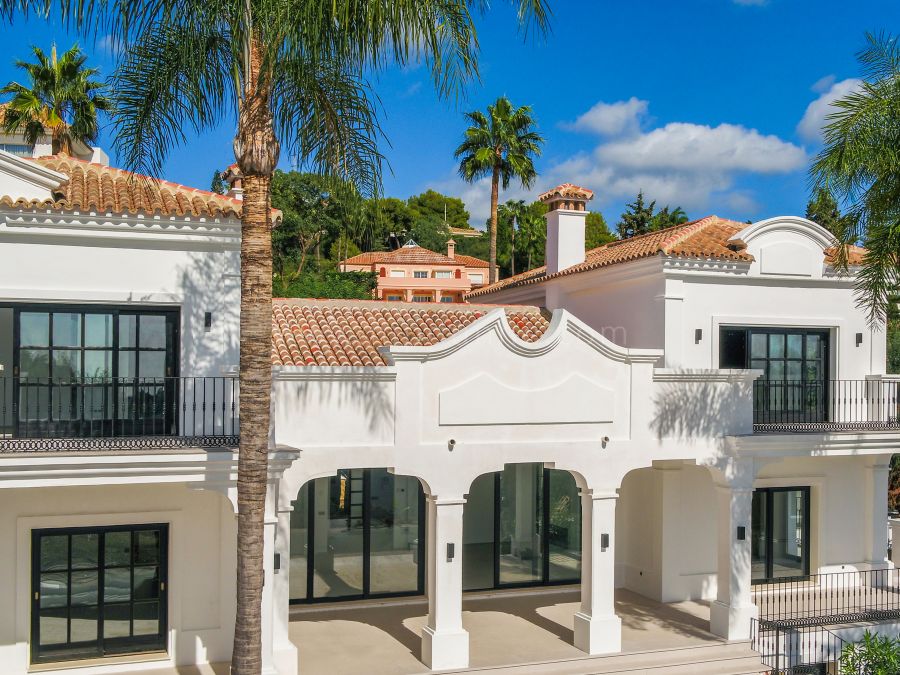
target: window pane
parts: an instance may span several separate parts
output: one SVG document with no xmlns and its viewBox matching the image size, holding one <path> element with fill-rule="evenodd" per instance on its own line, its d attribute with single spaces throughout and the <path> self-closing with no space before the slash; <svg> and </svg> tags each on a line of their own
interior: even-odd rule
<svg viewBox="0 0 900 675">
<path fill-rule="evenodd" d="M 60 570 L 67 569 L 68 565 L 68 535 L 58 535 L 56 536 L 42 536 L 40 540 L 41 570 L 46 571 Z"/>
<path fill-rule="evenodd" d="M 159 597 L 159 588 L 158 569 L 155 565 L 148 567 L 135 567 L 133 571 L 133 596 L 136 600 L 141 599 L 151 599 Z"/>
<path fill-rule="evenodd" d="M 159 530 L 144 530 L 136 532 L 137 546 L 137 551 L 135 560 L 135 564 L 151 564 L 159 562 L 160 544 Z"/>
<path fill-rule="evenodd" d="M 137 316 L 124 314 L 119 316 L 119 348 L 135 348 L 137 345 Z"/>
<path fill-rule="evenodd" d="M 104 608 L 104 638 L 128 637 L 131 633 L 130 626 L 130 618 L 131 608 L 130 604 L 112 605 L 107 604 Z"/>
<path fill-rule="evenodd" d="M 418 588 L 419 509 L 420 491 L 418 479 L 408 476 L 395 476 L 384 469 L 372 469 L 370 473 L 370 593 L 392 593 L 414 591 Z"/>
<path fill-rule="evenodd" d="M 68 600 L 68 573 L 64 571 L 62 572 L 53 572 L 40 574 L 40 605 L 41 609 L 50 608 L 66 607 Z"/>
<path fill-rule="evenodd" d="M 744 369 L 747 365 L 747 356 L 746 331 L 742 329 L 723 329 L 721 333 L 720 352 L 720 368 L 727 368 Z"/>
<path fill-rule="evenodd" d="M 309 500 L 308 496 L 311 484 L 307 483 L 300 489 L 297 500 L 292 502 L 293 510 L 290 515 L 290 527 L 291 531 L 290 544 L 290 599 L 295 600 L 307 599 L 308 549 L 308 532 Z"/>
<path fill-rule="evenodd" d="M 81 346 L 81 314 L 75 313 L 53 313 L 53 346 L 60 347 L 77 347 Z"/>
<path fill-rule="evenodd" d="M 336 477 L 317 479 L 314 484 L 316 509 L 315 520 L 316 537 L 314 556 L 314 597 L 335 597 L 363 594 L 363 506 L 362 502 L 363 480 L 363 469 L 341 471 Z"/>
<path fill-rule="evenodd" d="M 149 352 L 142 350 L 139 354 L 139 369 L 138 374 L 140 378 L 160 378 L 165 377 L 166 373 L 165 367 L 166 361 L 166 353 L 153 351 Z"/>
<path fill-rule="evenodd" d="M 757 490 L 752 494 L 751 541 L 751 576 L 753 580 L 763 580 L 767 578 L 766 559 L 767 536 L 766 523 L 766 492 Z"/>
<path fill-rule="evenodd" d="M 767 336 L 764 334 L 753 333 L 751 336 L 751 357 L 755 359 L 762 359 L 767 357 Z"/>
<path fill-rule="evenodd" d="M 84 351 L 84 376 L 87 378 L 108 378 L 112 376 L 112 355 L 114 353 L 110 350 L 100 350 L 96 351 Z"/>
<path fill-rule="evenodd" d="M 95 606 L 86 606 L 82 607 L 72 607 L 70 615 L 70 620 L 71 642 L 79 642 L 96 641 L 98 637 L 98 608 Z"/>
<path fill-rule="evenodd" d="M 113 347 L 113 315 L 109 314 L 87 314 L 85 317 L 85 347 Z"/>
<path fill-rule="evenodd" d="M 131 598 L 131 570 L 128 566 L 123 568 L 110 568 L 105 571 L 104 582 L 104 598 L 105 602 L 128 602 Z"/>
<path fill-rule="evenodd" d="M 139 317 L 140 323 L 140 342 L 139 347 L 146 348 L 162 349 L 166 347 L 166 320 L 164 316 L 156 315 L 142 315 Z"/>
<path fill-rule="evenodd" d="M 122 352 L 119 352 L 118 377 L 121 378 L 132 378 L 136 376 L 136 352 L 132 351 L 126 351 Z"/>
<path fill-rule="evenodd" d="M 803 354 L 802 348 L 803 344 L 803 335 L 799 334 L 789 334 L 787 337 L 787 354 L 788 358 L 793 358 L 798 359 L 802 358 Z"/>
<path fill-rule="evenodd" d="M 91 571 L 76 571 L 71 573 L 71 582 L 72 586 L 71 595 L 71 605 L 76 606 L 97 605 L 99 593 L 98 578 L 98 573 L 95 569 Z"/>
<path fill-rule="evenodd" d="M 53 362 L 52 375 L 55 380 L 69 380 L 76 379 L 81 377 L 81 350 L 55 350 L 53 353 Z"/>
<path fill-rule="evenodd" d="M 44 312 L 22 312 L 20 315 L 20 346 L 49 347 L 49 314 Z"/>
<path fill-rule="evenodd" d="M 160 633 L 159 622 L 160 616 L 158 602 L 138 602 L 133 605 L 134 617 L 134 626 L 133 633 L 135 636 L 142 635 L 154 635 Z"/>
<path fill-rule="evenodd" d="M 463 538 L 463 590 L 476 590 L 494 587 L 494 525 L 495 473 L 483 474 L 474 480 L 468 493 L 463 514 L 464 525 Z"/>
<path fill-rule="evenodd" d="M 779 490 L 772 493 L 772 573 L 775 578 L 781 577 L 802 576 L 805 572 L 804 529 L 804 490 Z"/>
<path fill-rule="evenodd" d="M 49 361 L 49 356 L 50 352 L 47 350 L 24 349 L 20 351 L 20 377 L 25 378 L 48 378 L 50 374 Z"/>
<path fill-rule="evenodd" d="M 499 559 L 501 584 L 542 581 L 542 545 L 541 536 L 543 481 L 543 464 L 508 464 L 501 474 Z"/>
<path fill-rule="evenodd" d="M 798 381 L 803 379 L 802 361 L 786 361 L 786 380 Z"/>
<path fill-rule="evenodd" d="M 40 610 L 40 645 L 48 645 L 63 644 L 67 642 L 68 613 L 66 607 L 61 609 Z"/>
<path fill-rule="evenodd" d="M 549 549 L 549 581 L 579 580 L 581 569 L 581 506 L 577 485 L 571 473 L 560 470 L 549 470 L 549 527 L 548 531 Z"/>
<path fill-rule="evenodd" d="M 99 561 L 99 543 L 100 535 L 97 533 L 88 533 L 84 534 L 76 534 L 72 535 L 71 543 L 72 547 L 72 569 L 97 568 Z"/>
<path fill-rule="evenodd" d="M 823 343 L 821 336 L 812 334 L 806 336 L 806 357 L 809 359 L 818 359 L 822 357 L 821 350 Z"/>
<path fill-rule="evenodd" d="M 774 380 L 785 380 L 785 363 L 782 361 L 769 361 L 769 379 Z"/>
<path fill-rule="evenodd" d="M 781 334 L 771 334 L 767 337 L 769 338 L 769 358 L 783 358 L 785 354 L 785 335 Z"/>
<path fill-rule="evenodd" d="M 107 567 L 124 565 L 129 565 L 131 561 L 131 532 L 108 532 L 105 536 L 105 564 Z"/>
</svg>

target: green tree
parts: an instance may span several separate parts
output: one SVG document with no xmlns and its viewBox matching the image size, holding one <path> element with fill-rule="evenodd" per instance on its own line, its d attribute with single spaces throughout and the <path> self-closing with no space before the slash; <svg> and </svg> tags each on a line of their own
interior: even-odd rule
<svg viewBox="0 0 900 675">
<path fill-rule="evenodd" d="M 643 192 L 640 190 L 634 202 L 627 204 L 627 210 L 620 216 L 620 222 L 616 225 L 619 239 L 623 239 L 647 233 L 653 230 L 653 219 L 654 215 L 655 201 L 651 201 L 649 205 L 645 204 Z"/>
<path fill-rule="evenodd" d="M 469 183 L 487 176 L 491 176 L 491 196 L 489 277 L 491 282 L 497 281 L 497 228 L 499 189 L 507 189 L 511 180 L 517 178 L 524 188 L 530 188 L 537 176 L 533 159 L 540 155 L 543 138 L 535 131 L 536 125 L 530 105 L 514 108 L 508 98 L 500 96 L 494 104 L 488 106 L 487 114 L 477 110 L 465 114 L 471 124 L 465 132 L 464 139 L 453 154 L 460 160 L 459 175 Z"/>
<path fill-rule="evenodd" d="M 807 204 L 806 211 L 806 218 L 824 227 L 836 237 L 840 237 L 850 223 L 846 216 L 842 216 L 837 202 L 829 191 L 822 187 L 814 191 L 814 195 Z"/>
<path fill-rule="evenodd" d="M 279 226 L 272 229 L 273 264 L 275 277 L 282 279 L 282 283 L 289 285 L 304 272 L 309 255 L 319 246 L 326 234 L 340 230 L 339 215 L 340 208 L 332 197 L 331 192 L 334 182 L 318 174 L 276 171 L 273 176 L 271 189 L 272 206 L 282 211 L 283 217 Z"/>
<path fill-rule="evenodd" d="M 866 630 L 862 641 L 845 645 L 840 655 L 839 662 L 839 671 L 841 675 L 896 675 L 900 670 L 900 640 L 892 637 L 873 634 Z"/>
<path fill-rule="evenodd" d="M 363 245 L 363 250 L 377 250 L 387 245 L 390 237 L 394 235 L 398 240 L 408 237 L 412 229 L 414 218 L 412 211 L 404 200 L 390 197 L 386 198 L 374 199 L 366 201 L 366 217 L 371 224 L 372 240 Z"/>
<path fill-rule="evenodd" d="M 610 231 L 603 215 L 599 212 L 588 212 L 585 222 L 585 246 L 586 250 L 593 249 L 617 239 Z"/>
<path fill-rule="evenodd" d="M 437 219 L 444 221 L 446 215 L 446 222 L 449 227 L 469 228 L 470 215 L 461 199 L 444 195 L 436 191 L 430 189 L 421 194 L 410 197 L 406 202 L 414 219 L 422 218 L 427 219 Z"/>
<path fill-rule="evenodd" d="M 682 224 L 689 222 L 689 218 L 684 210 L 680 206 L 676 206 L 672 211 L 667 204 L 663 209 L 659 210 L 651 219 L 650 231 L 654 231 Z"/>
<path fill-rule="evenodd" d="M 812 165 L 810 172 L 815 190 L 826 190 L 840 203 L 849 204 L 848 219 L 836 238 L 845 246 L 838 247 L 838 263 L 845 268 L 848 264 L 847 245 L 863 242 L 867 250 L 857 281 L 857 302 L 868 311 L 871 322 L 878 323 L 885 319 L 888 307 L 900 280 L 900 155 L 900 63 L 900 45 L 894 36 L 867 34 L 865 47 L 857 55 L 865 77 L 859 89 L 834 102 L 823 131 L 824 146 Z"/>
<path fill-rule="evenodd" d="M 543 263 L 545 254 L 546 236 L 546 222 L 544 216 L 548 207 L 542 202 L 536 201 L 529 205 L 519 220 L 518 225 L 518 237 L 517 254 L 521 256 L 523 271 L 531 270 Z"/>
<path fill-rule="evenodd" d="M 104 93 L 105 86 L 95 78 L 99 75 L 98 69 L 85 67 L 87 58 L 76 43 L 58 59 L 55 44 L 49 56 L 36 46 L 31 47 L 36 62 L 16 61 L 16 67 L 27 73 L 28 85 L 12 81 L 0 90 L 0 95 L 11 95 L 2 120 L 2 127 L 6 133 L 22 133 L 27 143 L 33 147 L 41 137 L 50 135 L 52 154 L 72 154 L 75 141 L 89 146 L 99 135 L 98 113 L 110 111 L 111 102 Z"/>
<path fill-rule="evenodd" d="M 222 177 L 222 172 L 217 169 L 215 169 L 211 181 L 210 191 L 219 194 L 225 194 L 228 192 L 228 188 Z"/>
</svg>

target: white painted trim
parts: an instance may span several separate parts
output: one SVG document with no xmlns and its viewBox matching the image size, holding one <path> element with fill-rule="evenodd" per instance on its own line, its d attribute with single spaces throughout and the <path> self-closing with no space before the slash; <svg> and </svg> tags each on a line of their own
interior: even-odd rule
<svg viewBox="0 0 900 675">
<path fill-rule="evenodd" d="M 797 216 L 776 216 L 749 225 L 729 239 L 730 242 L 740 242 L 749 246 L 750 242 L 754 239 L 773 231 L 787 231 L 802 235 L 824 249 L 834 245 L 835 239 L 833 235 L 821 226 L 808 219 Z"/>
<path fill-rule="evenodd" d="M 311 381 L 315 382 L 338 381 L 370 381 L 380 382 L 395 381 L 397 377 L 396 368 L 389 366 L 367 366 L 363 367 L 349 366 L 273 366 L 272 371 L 273 380 L 282 381 Z"/>
<path fill-rule="evenodd" d="M 658 382 L 681 382 L 685 383 L 702 382 L 720 382 L 731 383 L 752 382 L 763 375 L 763 371 L 752 369 L 713 369 L 683 370 L 667 368 L 656 368 L 653 372 L 653 381 Z"/>
<path fill-rule="evenodd" d="M 68 176 L 50 169 L 36 162 L 27 160 L 7 152 L 0 150 L 0 171 L 8 174 L 38 187 L 52 191 L 59 188 L 62 183 L 68 180 Z M 16 198 L 16 194 L 9 197 Z"/>
</svg>

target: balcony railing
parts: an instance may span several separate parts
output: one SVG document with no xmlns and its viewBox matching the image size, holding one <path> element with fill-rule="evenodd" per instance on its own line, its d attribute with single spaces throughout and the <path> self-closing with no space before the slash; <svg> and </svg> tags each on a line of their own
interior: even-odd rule
<svg viewBox="0 0 900 675">
<path fill-rule="evenodd" d="M 841 660 L 846 641 L 834 632 L 823 626 L 795 627 L 763 627 L 754 619 L 751 623 L 751 648 L 758 652 L 768 675 L 815 675 L 843 672 Z"/>
<path fill-rule="evenodd" d="M 858 380 L 781 380 L 761 379 L 754 382 L 754 431 L 871 430 L 900 429 L 900 380 L 873 378 Z"/>
<path fill-rule="evenodd" d="M 900 618 L 900 569 L 881 569 L 818 574 L 799 579 L 753 585 L 752 598 L 758 609 L 759 621 L 763 627 L 774 625 L 788 626 L 823 625 L 869 621 L 894 620 Z"/>
<path fill-rule="evenodd" d="M 24 377 L 0 377 L 0 451 L 35 450 L 97 449 L 126 447 L 217 446 L 236 444 L 239 436 L 237 379 L 232 377 L 81 378 L 63 379 Z"/>
</svg>

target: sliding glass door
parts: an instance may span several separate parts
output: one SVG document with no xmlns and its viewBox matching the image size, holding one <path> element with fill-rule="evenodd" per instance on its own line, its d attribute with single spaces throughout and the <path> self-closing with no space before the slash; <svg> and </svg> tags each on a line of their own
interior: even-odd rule
<svg viewBox="0 0 900 675">
<path fill-rule="evenodd" d="M 805 577 L 809 575 L 810 569 L 809 551 L 810 499 L 810 487 L 759 488 L 753 492 L 752 508 L 752 543 L 751 572 L 753 582 L 766 582 Z"/>
<path fill-rule="evenodd" d="M 33 530 L 32 535 L 32 604 L 31 647 L 32 663 L 39 663 L 101 657 L 109 655 L 166 650 L 168 525 L 162 524 L 152 525 Z"/>
<path fill-rule="evenodd" d="M 466 502 L 464 514 L 463 583 L 465 590 L 561 583 L 577 583 L 580 579 L 581 551 L 581 519 L 580 500 L 574 479 L 569 472 L 544 468 L 542 464 L 509 464 L 500 472 L 484 475 L 474 481 Z"/>
<path fill-rule="evenodd" d="M 291 515 L 291 598 L 293 602 L 358 598 L 422 593 L 424 589 L 424 496 L 419 480 L 409 476 L 396 476 L 383 469 L 352 469 L 339 471 L 335 476 L 311 481 L 302 487 Z"/>
</svg>

